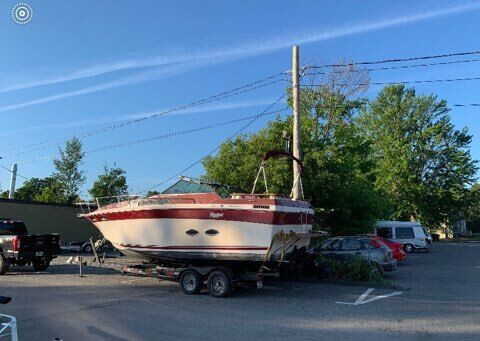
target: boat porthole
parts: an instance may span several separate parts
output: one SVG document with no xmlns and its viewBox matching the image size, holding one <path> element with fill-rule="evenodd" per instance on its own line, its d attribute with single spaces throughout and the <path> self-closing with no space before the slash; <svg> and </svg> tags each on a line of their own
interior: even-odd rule
<svg viewBox="0 0 480 341">
<path fill-rule="evenodd" d="M 185 233 L 190 236 L 194 236 L 199 234 L 200 233 L 196 230 L 194 229 L 190 229 L 185 232 Z"/>
<path fill-rule="evenodd" d="M 219 231 L 218 231 L 214 229 L 209 229 L 205 231 L 205 235 L 206 234 L 210 236 L 215 236 L 219 234 Z"/>
</svg>

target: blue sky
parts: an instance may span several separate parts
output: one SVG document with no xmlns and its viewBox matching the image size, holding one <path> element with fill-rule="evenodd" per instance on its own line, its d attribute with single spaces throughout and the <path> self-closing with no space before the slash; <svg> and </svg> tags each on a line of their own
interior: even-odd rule
<svg viewBox="0 0 480 341">
<path fill-rule="evenodd" d="M 344 60 L 357 61 L 430 55 L 463 51 L 479 50 L 478 23 L 480 19 L 480 1 L 297 1 L 294 6 L 292 1 L 76 1 L 44 0 L 28 2 L 34 11 L 32 21 L 22 26 L 12 20 L 11 11 L 16 1 L 0 1 L 0 109 L 1 125 L 0 164 L 10 167 L 11 162 L 39 159 L 57 154 L 56 147 L 9 157 L 24 150 L 11 148 L 70 136 L 188 103 L 290 69 L 292 44 L 299 44 L 302 64 L 321 64 Z M 126 169 L 131 192 L 137 192 L 162 181 L 206 154 L 244 125 L 244 121 L 217 129 L 87 154 L 84 167 L 88 180 L 83 189 L 84 195 L 103 168 L 104 162 Z M 148 120 L 83 139 L 86 150 L 257 114 L 284 92 L 284 84 L 278 83 L 257 90 L 204 105 L 192 110 Z M 392 81 L 473 77 L 480 76 L 479 62 L 434 67 L 372 72 L 371 81 Z M 480 103 L 479 81 L 421 84 L 416 86 L 419 92 L 437 94 L 451 103 Z M 473 135 L 472 155 L 480 160 L 480 149 L 477 142 L 480 136 L 480 108 L 462 107 L 451 110 L 452 120 L 458 128 L 468 127 Z M 19 164 L 19 173 L 27 177 L 45 177 L 53 171 L 51 159 Z M 2 190 L 8 188 L 9 172 L 0 169 L 0 183 Z M 252 132 L 263 127 L 269 118 L 263 117 L 247 129 Z M 202 166 L 195 166 L 185 175 L 196 176 L 202 174 Z M 365 96 L 374 97 L 380 88 L 372 85 Z"/>
</svg>

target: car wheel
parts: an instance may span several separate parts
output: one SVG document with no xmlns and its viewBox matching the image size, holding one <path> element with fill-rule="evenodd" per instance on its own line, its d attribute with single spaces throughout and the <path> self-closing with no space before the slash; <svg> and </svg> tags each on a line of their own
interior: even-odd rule
<svg viewBox="0 0 480 341">
<path fill-rule="evenodd" d="M 201 290 L 203 283 L 202 277 L 201 276 L 198 272 L 198 271 L 192 269 L 188 269 L 184 271 L 183 271 L 180 277 L 180 284 L 182 289 L 184 293 L 189 295 L 198 294 Z"/>
<path fill-rule="evenodd" d="M 49 267 L 50 261 L 49 261 L 42 259 L 38 259 L 33 261 L 33 267 L 35 271 L 43 271 L 47 269 Z"/>
<path fill-rule="evenodd" d="M 404 244 L 404 246 L 403 247 L 405 252 L 407 253 L 411 253 L 415 250 L 414 249 L 413 245 L 409 244 Z"/>
<path fill-rule="evenodd" d="M 232 288 L 232 282 L 228 273 L 223 270 L 219 269 L 213 271 L 209 276 L 207 280 L 207 287 L 210 295 L 215 297 L 224 298 L 228 296 Z"/>
<path fill-rule="evenodd" d="M 89 253 L 91 253 L 93 250 L 91 245 L 89 244 L 85 245 L 83 248 L 84 252 Z"/>
<path fill-rule="evenodd" d="M 10 266 L 9 262 L 7 261 L 3 255 L 0 255 L 0 275 L 3 275 L 9 270 Z"/>
</svg>

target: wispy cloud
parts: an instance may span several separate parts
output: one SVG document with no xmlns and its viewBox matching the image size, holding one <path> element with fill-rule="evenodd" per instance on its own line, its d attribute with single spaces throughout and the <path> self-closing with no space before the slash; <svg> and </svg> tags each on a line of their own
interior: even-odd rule
<svg viewBox="0 0 480 341">
<path fill-rule="evenodd" d="M 87 87 L 72 91 L 62 93 L 16 104 L 0 107 L 0 112 L 12 110 L 67 98 L 96 92 L 127 85 L 165 78 L 187 72 L 193 69 L 199 67 L 198 63 L 189 63 L 187 64 L 183 63 L 181 64 L 177 64 L 170 66 L 158 67 L 140 72 L 111 81 L 92 86 Z"/>
<path fill-rule="evenodd" d="M 286 35 L 269 39 L 253 40 L 238 45 L 206 50 L 188 51 L 171 51 L 157 56 L 102 62 L 75 70 L 67 71 L 62 74 L 49 77 L 44 75 L 29 80 L 25 82 L 10 82 L 0 86 L 0 92 L 31 88 L 35 86 L 47 85 L 84 78 L 97 76 L 118 71 L 155 67 L 154 72 L 150 69 L 112 81 L 73 91 L 58 94 L 16 104 L 0 107 L 0 112 L 21 108 L 66 98 L 105 90 L 121 86 L 164 78 L 189 71 L 212 64 L 225 62 L 268 53 L 288 47 L 294 44 L 308 44 L 364 33 L 370 32 L 432 19 L 459 14 L 480 9 L 480 2 L 473 2 L 460 5 L 380 19 L 371 18 L 367 21 L 346 25 L 339 27 L 314 30 L 298 34 Z"/>
<path fill-rule="evenodd" d="M 0 136 L 4 136 L 32 131 L 74 128 L 105 124 L 109 124 L 143 118 L 151 116 L 154 112 L 144 112 L 140 113 L 116 116 L 102 116 L 98 118 L 89 119 L 48 124 L 26 127 L 13 130 L 3 131 Z M 168 116 L 175 115 L 183 115 L 201 113 L 223 111 L 251 108 L 267 105 L 272 103 L 275 99 L 260 99 L 258 100 L 235 102 L 216 104 L 212 104 L 200 107 L 190 109 L 186 109 L 168 114 Z M 164 112 L 167 108 L 154 111 L 157 112 Z M 245 115 L 251 114 L 253 113 L 245 113 Z M 162 118 L 166 116 L 158 116 Z"/>
</svg>

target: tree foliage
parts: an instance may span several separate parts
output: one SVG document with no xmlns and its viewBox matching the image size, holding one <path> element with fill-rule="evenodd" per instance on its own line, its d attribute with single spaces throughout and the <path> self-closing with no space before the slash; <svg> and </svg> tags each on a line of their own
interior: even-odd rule
<svg viewBox="0 0 480 341">
<path fill-rule="evenodd" d="M 53 161 L 56 171 L 54 175 L 57 181 L 61 184 L 63 197 L 66 203 L 73 203 L 78 199 L 80 186 L 86 182 L 85 172 L 79 168 L 83 163 L 84 153 L 82 149 L 82 144 L 79 139 L 75 137 L 66 142 L 65 149 L 59 149 L 60 157 Z"/>
<path fill-rule="evenodd" d="M 155 190 L 149 190 L 145 195 L 147 198 L 153 196 L 160 194 L 160 192 Z"/>
<path fill-rule="evenodd" d="M 467 222 L 467 228 L 471 231 L 475 233 L 480 233 L 480 183 L 475 183 L 470 190 L 470 196 L 471 202 L 468 208 L 466 216 Z"/>
<path fill-rule="evenodd" d="M 128 194 L 128 187 L 126 177 L 126 172 L 122 169 L 114 165 L 111 169 L 108 165 L 104 165 L 104 171 L 93 184 L 92 188 L 89 191 L 90 195 L 95 198 L 100 198 L 113 197 Z"/>
<path fill-rule="evenodd" d="M 30 201 L 51 202 L 62 203 L 66 201 L 63 195 L 62 185 L 57 181 L 56 177 L 51 176 L 44 178 L 32 178 L 24 182 L 22 186 L 15 191 L 15 199 Z"/>
<path fill-rule="evenodd" d="M 363 137 L 355 123 L 355 115 L 365 104 L 365 100 L 348 99 L 360 90 L 358 83 L 364 84 L 364 80 L 353 80 L 342 77 L 343 83 L 337 75 L 332 82 L 318 88 L 302 90 L 301 123 L 301 136 L 303 153 L 302 160 L 304 168 L 302 177 L 305 197 L 311 201 L 316 210 L 316 222 L 320 228 L 328 228 L 334 233 L 354 233 L 367 232 L 375 220 L 386 216 L 389 208 L 380 191 L 375 190 L 371 176 L 373 163 L 370 157 L 370 145 Z M 284 120 L 279 117 L 257 133 L 238 137 L 233 141 L 227 141 L 221 147 L 218 154 L 204 159 L 203 164 L 206 171 L 205 177 L 228 185 L 236 191 L 249 192 L 264 153 L 270 150 L 277 149 L 283 150 L 285 142 L 281 139 L 283 130 L 292 135 L 292 117 L 288 116 Z M 269 192 L 289 196 L 292 184 L 292 164 L 284 159 L 269 160 L 266 167 Z M 261 180 L 259 191 L 266 190 Z"/>
<path fill-rule="evenodd" d="M 415 89 L 407 88 L 403 85 L 392 85 L 384 88 L 370 105 L 369 110 L 362 115 L 361 121 L 364 134 L 371 145 L 372 157 L 375 163 L 374 171 L 376 188 L 386 193 L 394 209 L 393 217 L 402 220 L 419 219 L 427 226 L 436 227 L 443 223 L 447 223 L 465 211 L 469 201 L 469 187 L 475 180 L 476 166 L 470 155 L 469 147 L 472 139 L 466 129 L 456 130 L 450 121 L 449 110 L 444 100 L 438 100 L 436 96 L 417 95 Z"/>
<path fill-rule="evenodd" d="M 302 175 L 305 198 L 310 199 L 316 211 L 316 224 L 336 234 L 350 234 L 370 231 L 373 221 L 380 219 L 418 219 L 428 227 L 437 227 L 464 215 L 476 197 L 479 207 L 480 195 L 474 196 L 469 188 L 475 180 L 476 161 L 471 158 L 469 150 L 471 138 L 466 129 L 456 130 L 450 120 L 449 110 L 445 102 L 432 95 L 418 95 L 414 89 L 400 85 L 386 86 L 372 102 L 355 96 L 366 88 L 369 80 L 360 72 L 334 69 L 318 87 L 315 81 L 301 93 L 301 135 L 304 170 Z M 264 153 L 274 149 L 284 149 L 283 132 L 292 133 L 292 117 L 288 116 L 284 119 L 278 117 L 257 133 L 240 136 L 223 144 L 217 155 L 208 157 L 203 162 L 206 173 L 204 177 L 230 186 L 234 191 L 249 192 Z M 284 160 L 269 160 L 266 166 L 269 192 L 289 196 L 292 182 L 292 165 Z M 263 179 L 258 190 L 264 191 Z"/>
</svg>

